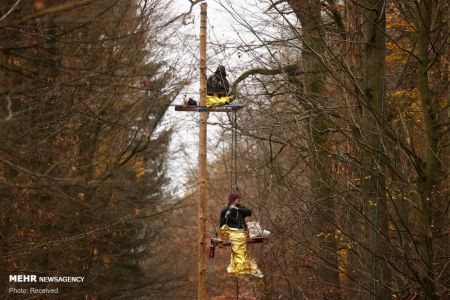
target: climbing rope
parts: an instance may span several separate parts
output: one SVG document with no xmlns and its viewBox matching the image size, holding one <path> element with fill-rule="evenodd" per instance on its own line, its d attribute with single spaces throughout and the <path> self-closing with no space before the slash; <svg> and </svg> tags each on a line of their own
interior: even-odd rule
<svg viewBox="0 0 450 300">
<path fill-rule="evenodd" d="M 231 158 L 230 163 L 231 161 L 230 180 L 230 188 L 231 192 L 235 192 L 239 194 L 240 192 L 237 183 L 238 178 L 237 175 L 237 153 L 238 155 L 237 148 L 237 112 L 233 110 L 231 121 Z M 236 287 L 236 300 L 240 299 L 239 298 L 239 289 L 240 291 L 238 276 L 235 277 Z"/>
<path fill-rule="evenodd" d="M 239 298 L 239 283 L 238 276 L 235 277 L 236 285 L 236 300 L 240 299 Z"/>
<path fill-rule="evenodd" d="M 238 183 L 237 185 L 238 180 L 237 171 L 237 158 L 238 154 L 237 143 L 237 112 L 233 110 L 233 113 L 231 121 L 231 157 L 230 184 L 230 188 L 231 192 L 239 192 Z"/>
</svg>

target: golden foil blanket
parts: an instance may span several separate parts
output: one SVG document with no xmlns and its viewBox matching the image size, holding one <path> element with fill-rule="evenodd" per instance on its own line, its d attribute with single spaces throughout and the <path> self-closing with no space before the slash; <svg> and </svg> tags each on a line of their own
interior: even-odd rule
<svg viewBox="0 0 450 300">
<path fill-rule="evenodd" d="M 223 225 L 221 229 L 221 233 L 223 240 L 227 239 L 231 244 L 231 260 L 229 265 L 227 269 L 228 273 L 236 275 L 252 275 L 256 277 L 263 277 L 262 272 L 258 268 L 256 263 L 254 259 L 250 257 L 247 251 L 246 236 L 244 230 L 234 230 L 230 229 L 227 225 Z"/>
</svg>

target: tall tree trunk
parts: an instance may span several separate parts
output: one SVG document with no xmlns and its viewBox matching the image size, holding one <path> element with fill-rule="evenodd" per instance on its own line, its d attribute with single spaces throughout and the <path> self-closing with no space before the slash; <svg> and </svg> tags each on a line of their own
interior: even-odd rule
<svg viewBox="0 0 450 300">
<path fill-rule="evenodd" d="M 384 259 L 388 256 L 387 241 L 382 238 L 388 237 L 388 218 L 385 187 L 384 164 L 382 157 L 383 121 L 383 110 L 385 91 L 385 71 L 386 67 L 385 58 L 385 36 L 386 20 L 384 2 L 376 0 L 367 0 L 363 2 L 365 8 L 362 13 L 365 19 L 364 26 L 364 101 L 362 116 L 362 139 L 366 149 L 362 155 L 363 171 L 362 183 L 365 211 L 368 221 L 366 246 L 373 252 L 368 255 L 368 270 L 371 275 L 371 290 L 377 299 L 391 299 L 390 289 L 385 284 L 390 282 L 390 271 Z"/>
<path fill-rule="evenodd" d="M 362 211 L 364 203 L 360 192 L 354 190 L 347 201 L 352 201 L 352 208 L 348 210 L 348 231 L 351 238 L 351 246 L 348 252 L 348 259 L 346 273 L 351 276 L 351 280 L 343 279 L 342 285 L 351 287 L 345 292 L 350 298 L 360 298 L 362 290 L 360 286 L 364 285 L 364 280 L 359 274 L 363 267 L 360 253 L 363 251 L 358 242 L 364 238 L 364 220 L 361 216 L 360 211 Z M 345 17 L 346 39 L 347 54 L 345 58 L 349 67 L 353 74 L 360 74 L 362 67 L 362 54 L 361 9 L 357 4 L 352 1 L 346 1 Z M 351 157 L 359 157 L 360 150 L 357 141 L 360 137 L 360 128 L 358 125 L 361 121 L 361 94 L 359 91 L 359 82 L 355 82 L 358 75 L 354 75 L 346 79 L 349 88 L 346 95 L 347 103 L 347 113 L 353 124 L 352 128 L 352 133 L 353 139 L 348 142 L 347 150 Z M 361 178 L 361 169 L 349 163 L 347 175 L 352 182 Z M 344 204 L 344 209 L 348 208 L 348 204 Z"/>
<path fill-rule="evenodd" d="M 311 0 L 307 1 L 288 1 L 302 25 L 303 66 L 307 77 L 304 81 L 303 98 L 313 115 L 310 122 L 310 134 L 311 140 L 310 147 L 312 155 L 312 169 L 310 181 L 311 193 L 315 198 L 312 204 L 315 211 L 313 215 L 313 236 L 315 249 L 320 256 L 320 260 L 317 266 L 316 279 L 317 292 L 325 299 L 340 299 L 339 282 L 339 273 L 334 221 L 335 217 L 335 206 L 332 188 L 331 161 L 329 155 L 328 130 L 330 125 L 324 111 L 326 103 L 323 99 L 323 94 L 326 77 L 325 68 L 321 61 L 326 51 L 325 32 L 322 20 L 320 2 Z"/>
<path fill-rule="evenodd" d="M 418 89 L 420 94 L 422 115 L 424 122 L 426 137 L 426 141 L 425 166 L 422 172 L 419 184 L 420 200 L 418 204 L 419 224 L 419 236 L 417 242 L 421 268 L 420 273 L 420 281 L 423 299 L 437 299 L 435 284 L 435 278 L 433 270 L 434 261 L 433 248 L 433 236 L 432 232 L 433 218 L 433 214 L 431 208 L 432 193 L 440 167 L 438 155 L 439 123 L 439 101 L 437 97 L 433 97 L 430 87 L 429 78 L 429 63 L 430 65 L 429 50 L 432 9 L 433 4 L 432 0 L 424 0 L 419 2 L 418 19 L 419 30 L 418 39 L 418 55 L 419 59 L 418 72 Z"/>
</svg>

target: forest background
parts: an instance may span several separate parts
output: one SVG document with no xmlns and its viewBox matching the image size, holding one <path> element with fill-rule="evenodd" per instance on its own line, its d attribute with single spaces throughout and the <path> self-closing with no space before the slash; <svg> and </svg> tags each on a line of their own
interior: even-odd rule
<svg viewBox="0 0 450 300">
<path fill-rule="evenodd" d="M 208 1 L 233 24 L 225 28 L 214 23 L 214 14 L 209 13 L 208 46 L 208 75 L 221 63 L 229 69 L 232 90 L 245 108 L 238 113 L 239 142 L 236 169 L 231 154 L 230 122 L 228 116 L 211 116 L 208 175 L 208 233 L 212 238 L 217 232 L 218 214 L 225 204 L 230 187 L 230 171 L 237 173 L 244 204 L 254 210 L 254 218 L 272 233 L 269 244 L 249 246 L 265 275 L 264 280 L 241 279 L 240 299 L 446 299 L 450 294 L 449 161 L 450 157 L 449 24 L 450 2 L 437 0 L 380 1 L 374 0 Z M 198 72 L 197 7 L 201 1 L 127 0 L 9 0 L 0 2 L 0 298 L 15 299 L 7 288 L 23 286 L 7 282 L 9 274 L 34 274 L 48 276 L 86 276 L 84 284 L 55 284 L 64 299 L 189 299 L 196 298 L 196 148 L 182 143 L 183 139 L 197 134 L 196 117 L 174 114 L 171 105 L 194 93 Z M 235 281 L 225 273 L 230 250 L 220 249 L 208 263 L 207 286 L 209 299 L 232 299 L 235 294 Z M 172 123 L 175 118 L 183 119 L 183 129 Z"/>
</svg>

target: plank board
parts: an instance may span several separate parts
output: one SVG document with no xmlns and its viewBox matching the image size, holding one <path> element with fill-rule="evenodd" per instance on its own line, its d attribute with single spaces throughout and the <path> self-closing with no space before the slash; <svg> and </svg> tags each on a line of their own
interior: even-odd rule
<svg viewBox="0 0 450 300">
<path fill-rule="evenodd" d="M 232 244 L 228 241 L 223 241 L 222 239 L 218 238 L 211 238 L 211 244 L 212 244 L 219 247 L 220 248 L 224 246 L 229 246 Z M 256 238 L 248 238 L 247 240 L 247 244 L 253 244 L 266 243 L 268 242 L 268 238 L 258 237 L 254 237 Z"/>
<path fill-rule="evenodd" d="M 237 111 L 243 108 L 245 106 L 243 105 L 224 105 L 217 107 L 211 107 L 199 106 L 179 105 L 175 105 L 175 111 L 199 112 L 230 112 Z"/>
</svg>

